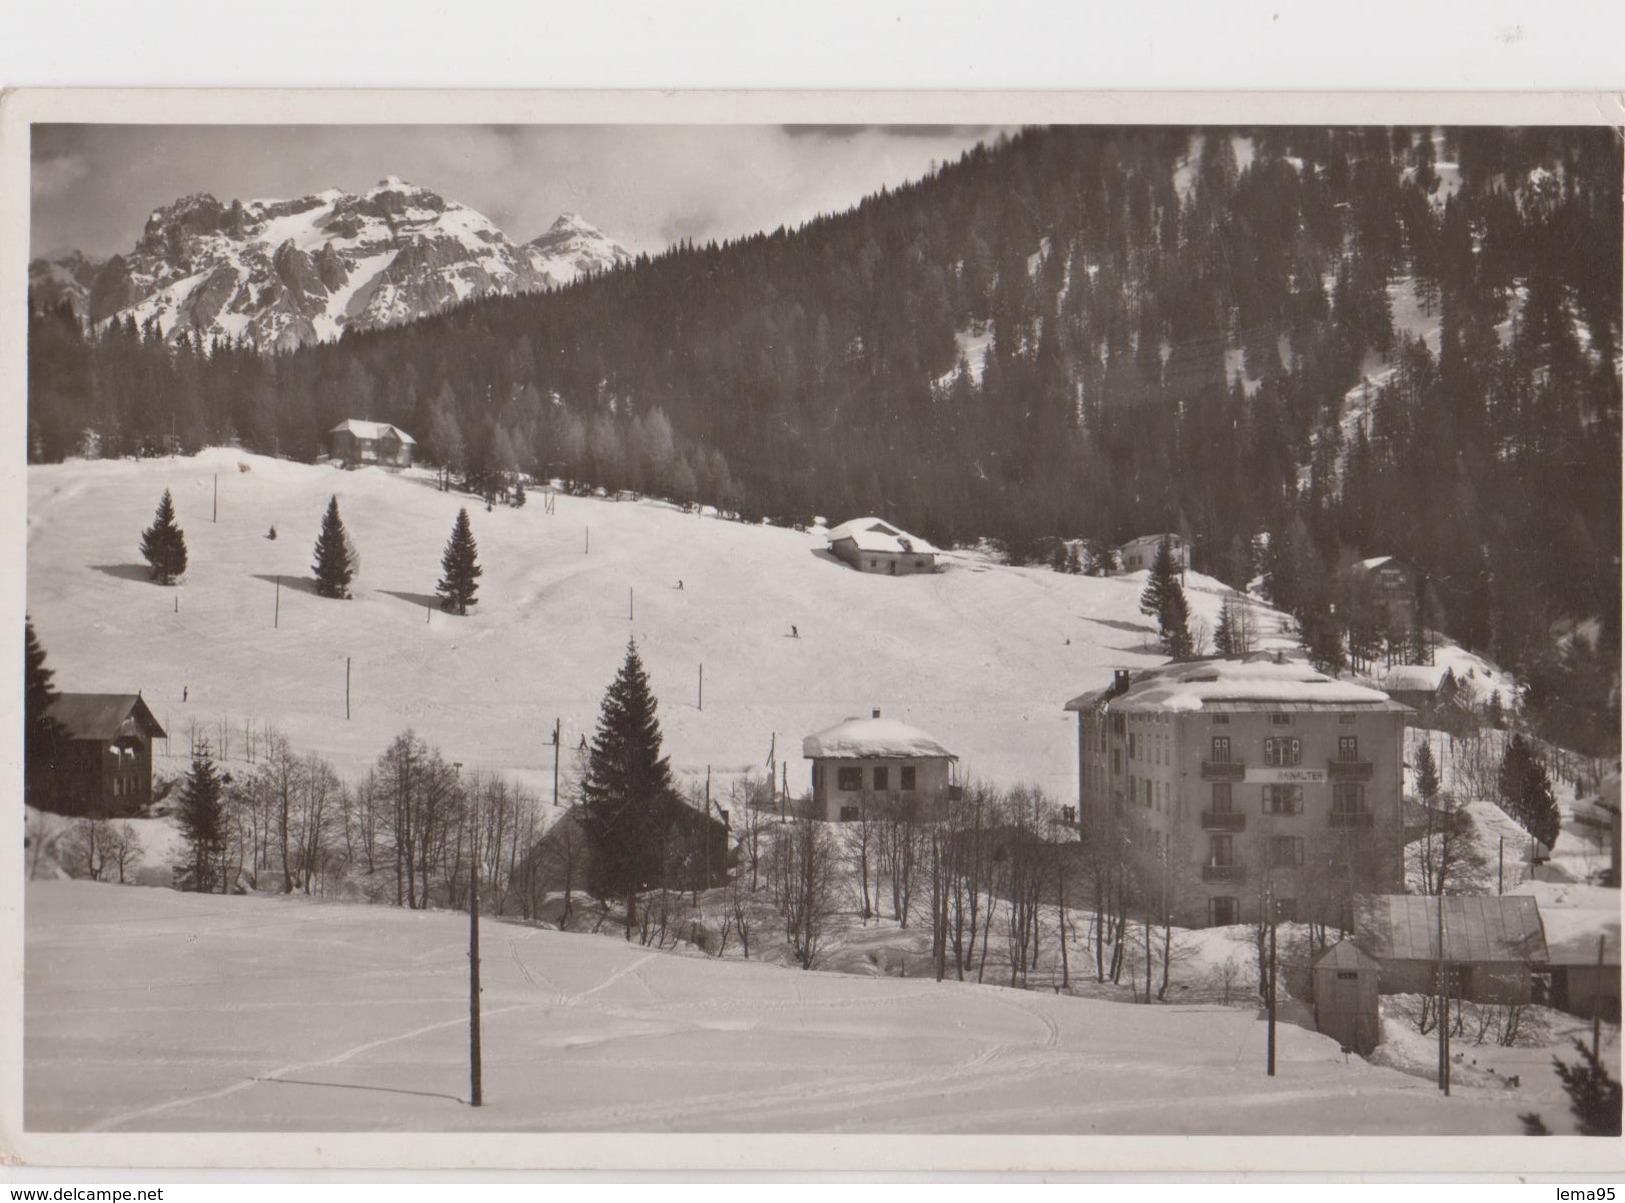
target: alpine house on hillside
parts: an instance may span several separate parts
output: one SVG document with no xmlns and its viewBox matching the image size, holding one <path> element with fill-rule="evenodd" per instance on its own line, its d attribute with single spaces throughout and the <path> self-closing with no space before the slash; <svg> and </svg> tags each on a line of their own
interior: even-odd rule
<svg viewBox="0 0 1625 1203">
<path fill-rule="evenodd" d="M 62 814 L 103 817 L 136 814 L 152 803 L 152 741 L 167 735 L 140 695 L 63 693 L 53 699 L 47 714 L 61 725 L 63 738 L 51 751 L 44 781 L 27 783 L 29 798 L 43 809 Z"/>
<path fill-rule="evenodd" d="M 1169 543 L 1175 568 L 1179 571 L 1188 571 L 1190 566 L 1190 549 L 1180 535 L 1175 533 L 1143 535 L 1125 543 L 1117 550 L 1122 572 L 1127 573 L 1151 568 L 1155 561 L 1161 543 L 1165 538 Z"/>
<path fill-rule="evenodd" d="M 1256 922 L 1272 902 L 1279 915 L 1351 925 L 1353 900 L 1359 893 L 1399 891 L 1403 884 L 1402 755 L 1407 709 L 1377 690 L 1328 677 L 1304 664 L 1263 654 L 1241 661 L 1197 660 L 1136 672 L 1119 669 L 1112 684 L 1074 698 L 1064 707 L 1079 714 L 1079 806 L 1086 838 L 1122 848 L 1148 889 L 1165 897 L 1175 922 L 1188 927 Z"/>
<path fill-rule="evenodd" d="M 875 517 L 852 519 L 828 531 L 830 552 L 859 571 L 894 575 L 935 572 L 938 550 L 927 542 Z"/>
<path fill-rule="evenodd" d="M 803 757 L 812 760 L 813 817 L 834 821 L 858 820 L 863 808 L 879 804 L 898 805 L 908 808 L 933 807 L 945 800 L 952 786 L 952 769 L 957 757 L 927 733 L 904 723 L 882 718 L 880 709 L 874 709 L 870 718 L 852 718 L 803 739 Z"/>
<path fill-rule="evenodd" d="M 411 467 L 416 441 L 411 435 L 388 423 L 351 419 L 340 423 L 329 432 L 329 455 L 351 467 L 372 464 L 401 467 Z"/>
</svg>

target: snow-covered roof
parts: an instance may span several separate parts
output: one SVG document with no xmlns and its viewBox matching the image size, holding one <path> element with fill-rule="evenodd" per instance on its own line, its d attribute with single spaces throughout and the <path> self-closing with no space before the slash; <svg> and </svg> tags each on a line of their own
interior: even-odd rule
<svg viewBox="0 0 1625 1203">
<path fill-rule="evenodd" d="M 1182 537 L 1175 532 L 1164 533 L 1144 535 L 1126 541 L 1120 546 L 1127 548 L 1145 545 L 1158 546 L 1165 538 L 1169 541 L 1171 546 L 1177 548 L 1182 546 Z"/>
<path fill-rule="evenodd" d="M 1066 710 L 1082 711 L 1108 701 L 1127 709 L 1153 709 L 1173 712 L 1302 709 L 1333 709 L 1400 710 L 1405 709 L 1379 690 L 1329 677 L 1302 662 L 1261 657 L 1241 661 L 1206 659 L 1172 664 L 1132 674 L 1127 690 L 1112 698 L 1107 689 L 1093 691 L 1068 701 Z"/>
<path fill-rule="evenodd" d="M 1395 563 L 1393 556 L 1378 556 L 1358 561 L 1354 566 L 1356 569 L 1366 572 L 1371 572 L 1386 564 Z"/>
<path fill-rule="evenodd" d="M 895 720 L 873 717 L 849 719 L 803 739 L 803 755 L 807 758 L 865 759 L 870 758 L 957 758 L 934 738 L 919 729 Z"/>
<path fill-rule="evenodd" d="M 1344 939 L 1327 949 L 1313 964 L 1314 968 L 1328 968 L 1342 970 L 1357 970 L 1361 968 L 1378 968 L 1377 961 L 1359 949 L 1352 940 Z"/>
<path fill-rule="evenodd" d="M 415 444 L 416 439 L 392 424 L 365 420 L 348 419 L 331 428 L 330 433 L 347 431 L 356 437 L 377 440 L 392 432 L 402 444 Z"/>
<path fill-rule="evenodd" d="M 870 516 L 850 520 L 827 531 L 831 543 L 850 538 L 859 550 L 900 554 L 934 554 L 939 550 L 926 541 L 876 517 Z"/>
<path fill-rule="evenodd" d="M 1447 666 L 1431 665 L 1402 665 L 1391 666 L 1382 678 L 1382 686 L 1386 691 L 1423 692 L 1437 692 L 1448 670 Z"/>
</svg>

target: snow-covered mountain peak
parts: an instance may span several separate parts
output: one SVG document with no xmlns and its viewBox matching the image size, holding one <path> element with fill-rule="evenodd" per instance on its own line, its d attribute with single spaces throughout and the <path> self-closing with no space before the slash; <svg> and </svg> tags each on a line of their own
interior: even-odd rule
<svg viewBox="0 0 1625 1203">
<path fill-rule="evenodd" d="M 153 210 L 133 251 L 98 265 L 65 257 L 30 265 L 30 283 L 49 304 L 67 299 L 93 324 L 132 317 L 140 326 L 155 321 L 166 337 L 236 338 L 272 350 L 336 337 L 343 331 L 408 322 L 464 300 L 560 285 L 631 259 L 628 253 L 575 213 L 562 215 L 538 242 L 517 247 L 483 214 L 392 174 L 360 194 L 332 188 L 293 199 L 220 200 L 208 192 L 193 193 Z"/>
</svg>

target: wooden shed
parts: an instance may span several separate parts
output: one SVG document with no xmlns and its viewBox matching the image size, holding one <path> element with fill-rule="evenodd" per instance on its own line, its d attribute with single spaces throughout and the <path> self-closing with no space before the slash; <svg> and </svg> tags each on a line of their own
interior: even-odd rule
<svg viewBox="0 0 1625 1203">
<path fill-rule="evenodd" d="M 1533 896 L 1449 895 L 1443 898 L 1444 966 L 1456 984 L 1454 995 L 1471 1001 L 1491 1003 L 1530 1003 L 1534 973 L 1546 971 L 1549 955 L 1538 907 Z M 1433 994 L 1441 959 L 1439 942 L 1440 898 L 1430 895 L 1361 895 L 1356 902 L 1356 943 L 1380 964 L 1379 991 L 1384 994 Z"/>
<path fill-rule="evenodd" d="M 130 815 L 145 809 L 152 801 L 152 741 L 166 734 L 140 695 L 61 693 L 53 699 L 48 712 L 62 727 L 65 737 L 52 751 L 44 782 L 29 783 L 28 796 L 42 808 L 67 815 L 111 816 Z"/>
<path fill-rule="evenodd" d="M 1369 1055 L 1379 1042 L 1380 1029 L 1378 1004 L 1380 967 L 1377 961 L 1360 950 L 1352 940 L 1343 940 L 1325 951 L 1312 965 L 1311 981 L 1316 1030 L 1338 1040 L 1343 1047 L 1364 1056 Z"/>
</svg>

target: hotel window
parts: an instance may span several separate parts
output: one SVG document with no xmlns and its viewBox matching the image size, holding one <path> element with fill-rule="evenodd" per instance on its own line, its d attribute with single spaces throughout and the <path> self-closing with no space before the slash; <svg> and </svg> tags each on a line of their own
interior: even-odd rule
<svg viewBox="0 0 1625 1203">
<path fill-rule="evenodd" d="M 1234 865 L 1233 840 L 1230 835 L 1215 835 L 1210 837 L 1210 855 L 1209 864 L 1214 867 L 1229 867 Z"/>
<path fill-rule="evenodd" d="M 1289 713 L 1275 712 L 1271 714 L 1271 724 L 1274 726 L 1288 726 L 1292 725 L 1292 717 Z"/>
<path fill-rule="evenodd" d="M 1357 716 L 1353 713 L 1341 713 L 1339 716 L 1339 723 L 1345 725 L 1351 725 L 1356 722 Z"/>
<path fill-rule="evenodd" d="M 1268 814 L 1287 815 L 1302 813 L 1303 805 L 1303 791 L 1301 786 L 1289 785 L 1265 785 L 1263 789 L 1263 811 Z"/>
<path fill-rule="evenodd" d="M 1340 736 L 1338 740 L 1338 758 L 1340 762 L 1353 762 L 1359 760 L 1358 747 L 1358 740 L 1357 736 Z"/>
<path fill-rule="evenodd" d="M 1296 867 L 1303 865 L 1304 855 L 1304 842 L 1302 837 L 1290 836 L 1271 836 L 1268 846 L 1269 863 L 1273 867 Z"/>
<path fill-rule="evenodd" d="M 1115 774 L 1121 774 L 1123 770 L 1123 762 L 1121 749 L 1112 749 L 1112 772 Z"/>
<path fill-rule="evenodd" d="M 1274 767 L 1288 767 L 1300 765 L 1301 760 L 1301 740 L 1295 737 L 1276 737 L 1266 739 L 1264 748 L 1266 765 Z"/>
<path fill-rule="evenodd" d="M 1215 763 L 1231 763 L 1231 743 L 1228 736 L 1211 738 L 1211 761 Z"/>
<path fill-rule="evenodd" d="M 1130 733 L 1127 738 L 1127 743 L 1128 757 L 1132 760 L 1137 758 L 1137 742 L 1135 733 Z"/>
<path fill-rule="evenodd" d="M 1216 714 L 1212 716 L 1212 721 L 1214 725 L 1228 725 L 1230 722 L 1230 716 L 1227 714 Z"/>
<path fill-rule="evenodd" d="M 911 765 L 900 767 L 900 790 L 910 792 L 916 790 L 916 767 Z"/>
<path fill-rule="evenodd" d="M 1211 809 L 1213 813 L 1220 814 L 1231 813 L 1233 808 L 1233 798 L 1232 785 L 1227 782 L 1222 783 L 1213 783 L 1212 788 Z"/>
<path fill-rule="evenodd" d="M 838 789 L 845 792 L 854 792 L 862 789 L 862 768 L 854 766 L 850 767 L 843 766 L 838 768 Z"/>
<path fill-rule="evenodd" d="M 1216 896 L 1209 899 L 1209 926 L 1231 926 L 1239 923 L 1239 900 L 1233 896 Z"/>
<path fill-rule="evenodd" d="M 875 792 L 882 793 L 889 790 L 889 767 L 874 767 L 873 772 L 873 788 Z"/>
<path fill-rule="evenodd" d="M 1356 783 L 1335 783 L 1333 787 L 1332 800 L 1332 812 L 1339 815 L 1358 814 L 1365 812 L 1364 786 Z"/>
</svg>

